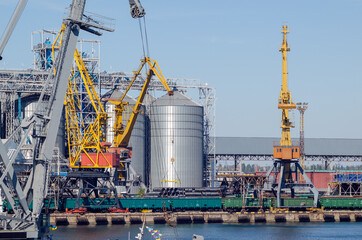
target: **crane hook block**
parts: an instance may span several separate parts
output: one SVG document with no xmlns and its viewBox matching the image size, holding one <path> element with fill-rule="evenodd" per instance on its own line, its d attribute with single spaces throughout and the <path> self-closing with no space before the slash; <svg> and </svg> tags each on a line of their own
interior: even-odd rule
<svg viewBox="0 0 362 240">
<path fill-rule="evenodd" d="M 142 18 L 146 13 L 139 0 L 129 0 L 129 2 L 131 10 L 131 14 L 132 18 Z"/>
</svg>

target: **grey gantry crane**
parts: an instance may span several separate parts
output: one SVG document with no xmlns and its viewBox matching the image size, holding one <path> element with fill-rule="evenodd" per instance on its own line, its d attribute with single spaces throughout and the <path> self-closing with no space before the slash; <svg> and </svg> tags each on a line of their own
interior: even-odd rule
<svg viewBox="0 0 362 240">
<path fill-rule="evenodd" d="M 63 23 L 65 27 L 61 46 L 54 64 L 54 74 L 50 74 L 47 80 L 46 86 L 42 91 L 39 98 L 36 109 L 32 115 L 21 123 L 21 125 L 14 133 L 19 131 L 23 132 L 21 140 L 16 149 L 7 150 L 11 137 L 3 144 L 0 140 L 0 186 L 7 201 L 11 206 L 14 212 L 12 215 L 0 215 L 1 227 L 0 234 L 0 238 L 11 239 L 39 239 L 44 237 L 49 229 L 48 222 L 49 215 L 43 211 L 44 200 L 47 194 L 49 163 L 51 161 L 58 131 L 69 77 L 78 38 L 81 29 L 97 35 L 102 35 L 98 30 L 113 31 L 113 29 L 102 26 L 84 15 L 84 11 L 86 0 L 72 0 L 69 16 L 64 19 Z M 30 136 L 32 137 L 31 147 L 32 153 L 32 164 L 30 173 L 24 187 L 20 185 L 13 166 L 15 160 L 20 153 Z M 4 34 L 3 40 L 0 43 L 1 54 L 5 46 L 26 3 L 26 0 L 20 0 L 17 8 Z M 31 202 L 34 208 L 30 210 Z"/>
</svg>

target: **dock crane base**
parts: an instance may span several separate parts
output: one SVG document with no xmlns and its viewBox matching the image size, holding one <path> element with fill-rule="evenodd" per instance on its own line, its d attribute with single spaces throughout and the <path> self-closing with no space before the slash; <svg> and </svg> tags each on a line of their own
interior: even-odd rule
<svg viewBox="0 0 362 240">
<path fill-rule="evenodd" d="M 91 171 L 78 170 L 68 173 L 67 180 L 62 187 L 63 192 L 61 194 L 62 197 L 67 197 L 76 198 L 76 204 L 75 208 L 99 207 L 103 207 L 105 205 L 108 207 L 120 207 L 118 199 L 118 195 L 117 190 L 113 183 L 114 182 L 114 178 L 111 173 L 103 171 L 105 170 L 101 168 L 99 172 L 94 169 Z M 115 199 L 114 204 L 110 205 L 108 199 Z M 94 200 L 98 198 L 102 195 L 102 201 L 98 202 Z"/>
<path fill-rule="evenodd" d="M 277 201 L 277 207 L 279 208 L 283 207 L 282 202 L 281 194 L 285 189 L 290 189 L 291 193 L 291 197 L 294 198 L 294 194 L 298 188 L 307 188 L 313 193 L 314 197 L 314 203 L 313 207 L 317 207 L 318 203 L 318 197 L 319 193 L 300 165 L 298 160 L 289 160 L 275 159 L 273 163 L 273 167 L 268 171 L 266 175 L 267 179 L 270 179 L 271 174 L 274 173 L 274 180 L 271 186 L 272 188 L 272 192 L 276 195 Z M 300 183 L 298 180 L 298 173 L 302 175 L 306 183 Z M 293 179 L 292 174 L 292 169 L 293 164 L 295 166 L 294 171 L 295 175 L 295 179 Z M 286 182 L 286 175 L 290 174 L 290 180 Z M 289 165 L 289 172 L 286 168 L 286 165 Z"/>
</svg>

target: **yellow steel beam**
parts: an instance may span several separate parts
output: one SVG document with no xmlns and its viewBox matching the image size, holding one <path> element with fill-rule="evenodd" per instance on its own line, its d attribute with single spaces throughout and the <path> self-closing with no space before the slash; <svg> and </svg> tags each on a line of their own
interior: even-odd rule
<svg viewBox="0 0 362 240">
<path fill-rule="evenodd" d="M 287 87 L 288 82 L 287 79 L 288 72 L 287 71 L 287 53 L 290 49 L 287 42 L 287 34 L 289 31 L 287 26 L 282 26 L 283 40 L 282 46 L 279 51 L 282 52 L 282 86 L 279 99 L 278 106 L 279 109 L 282 109 L 282 118 L 281 122 L 282 134 L 280 142 L 280 146 L 291 146 L 292 144 L 290 133 L 290 128 L 294 127 L 289 117 L 289 109 L 295 109 L 296 105 L 292 102 L 291 97 L 291 93 Z"/>
<path fill-rule="evenodd" d="M 150 68 L 152 69 L 154 73 L 158 78 L 163 85 L 167 91 L 169 95 L 173 95 L 173 91 L 170 89 L 164 76 L 156 60 L 153 60 L 149 58 L 146 58 L 147 62 L 148 63 Z"/>
<path fill-rule="evenodd" d="M 108 117 L 94 88 L 86 67 L 77 49 L 75 50 L 74 57 L 82 80 L 92 105 L 96 112 L 97 116 L 94 122 L 86 125 L 83 118 L 83 114 L 80 113 L 81 105 L 80 94 L 78 91 L 78 86 L 75 80 L 74 71 L 69 80 L 67 94 L 65 101 L 66 110 L 68 141 L 70 156 L 70 165 L 74 168 L 105 168 L 112 167 L 112 164 L 103 153 L 106 152 L 107 148 L 101 144 L 106 141 L 106 131 L 107 119 Z M 86 155 L 92 163 L 92 166 L 80 166 L 81 156 L 82 153 Z M 108 165 L 99 166 L 99 157 L 104 158 Z M 97 153 L 95 160 L 89 156 L 89 152 Z"/>
<path fill-rule="evenodd" d="M 167 180 L 161 180 L 161 182 L 168 182 L 177 183 L 181 183 L 181 181 L 177 181 Z"/>
<path fill-rule="evenodd" d="M 153 70 L 150 69 L 147 77 L 140 94 L 137 100 L 137 102 L 133 109 L 133 111 L 130 118 L 127 123 L 127 125 L 124 130 L 122 134 L 115 134 L 114 141 L 115 148 L 116 147 L 128 147 L 129 140 L 135 123 L 141 106 L 143 102 L 143 100 L 150 82 L 153 75 Z M 123 126 L 123 124 L 119 122 L 121 121 L 116 119 L 115 124 L 118 124 L 118 126 Z M 117 129 L 115 129 L 115 132 L 118 133 Z M 117 110 L 122 111 L 122 108 Z"/>
<path fill-rule="evenodd" d="M 171 96 L 173 93 L 171 89 L 170 89 L 156 60 L 153 60 L 147 57 L 141 60 L 141 65 L 135 73 L 134 77 L 122 96 L 118 101 L 109 101 L 110 103 L 115 104 L 115 108 L 116 116 L 114 126 L 114 130 L 115 134 L 113 144 L 114 147 L 128 147 L 129 139 L 135 123 L 146 93 L 150 82 L 153 75 L 156 75 L 167 91 Z M 122 123 L 124 122 L 123 115 L 127 113 L 126 109 L 129 109 L 128 103 L 123 101 L 126 95 L 131 88 L 136 78 L 140 75 L 141 71 L 146 64 L 148 65 L 150 69 L 147 75 L 147 77 L 136 103 L 130 116 L 126 122 L 126 126 Z"/>
</svg>

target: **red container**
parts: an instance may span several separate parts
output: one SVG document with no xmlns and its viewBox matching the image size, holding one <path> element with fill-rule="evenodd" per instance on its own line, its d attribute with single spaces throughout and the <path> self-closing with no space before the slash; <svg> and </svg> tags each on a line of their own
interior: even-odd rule
<svg viewBox="0 0 362 240">
<path fill-rule="evenodd" d="M 331 171 L 314 171 L 312 172 L 308 171 L 306 173 L 308 177 L 312 182 L 315 187 L 319 190 L 324 190 L 325 192 L 328 188 L 328 183 L 332 182 L 333 181 L 333 177 L 335 172 Z M 264 175 L 267 173 L 265 172 L 257 172 L 256 175 Z M 293 178 L 294 180 L 295 178 L 295 173 L 292 174 Z M 280 175 L 278 173 L 278 177 L 276 182 L 278 182 L 279 178 Z M 274 176 L 274 172 L 272 172 L 271 175 Z"/>
<path fill-rule="evenodd" d="M 333 172 L 321 172 L 315 171 L 317 172 L 306 172 L 307 176 L 309 177 L 313 184 L 317 189 L 323 190 L 327 190 L 328 188 L 328 183 L 332 182 L 333 180 Z"/>
</svg>

